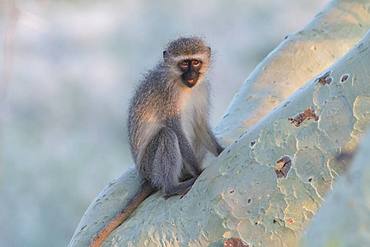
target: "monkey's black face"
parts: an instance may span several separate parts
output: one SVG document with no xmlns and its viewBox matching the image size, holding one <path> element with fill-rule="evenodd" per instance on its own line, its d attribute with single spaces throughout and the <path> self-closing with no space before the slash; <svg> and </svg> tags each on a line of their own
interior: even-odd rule
<svg viewBox="0 0 370 247">
<path fill-rule="evenodd" d="M 179 67 L 182 73 L 181 77 L 183 82 L 187 87 L 192 88 L 197 82 L 199 78 L 200 72 L 200 70 L 202 66 L 202 61 L 194 59 L 186 59 L 188 60 L 183 60 L 178 63 L 178 67 Z"/>
</svg>

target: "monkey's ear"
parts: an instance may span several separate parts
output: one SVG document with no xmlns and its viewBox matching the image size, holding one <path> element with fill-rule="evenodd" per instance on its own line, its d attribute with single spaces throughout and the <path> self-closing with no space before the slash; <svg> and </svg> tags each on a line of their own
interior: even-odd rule
<svg viewBox="0 0 370 247">
<path fill-rule="evenodd" d="M 164 61 L 167 61 L 168 57 L 168 53 L 165 49 L 163 52 L 163 57 Z"/>
<path fill-rule="evenodd" d="M 211 58 L 211 53 L 212 55 L 211 51 L 211 48 L 209 47 L 207 47 L 208 51 L 208 57 Z"/>
</svg>

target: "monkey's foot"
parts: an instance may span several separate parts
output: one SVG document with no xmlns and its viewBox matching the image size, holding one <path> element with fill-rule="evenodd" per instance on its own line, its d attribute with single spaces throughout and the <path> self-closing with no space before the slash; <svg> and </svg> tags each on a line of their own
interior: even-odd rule
<svg viewBox="0 0 370 247">
<path fill-rule="evenodd" d="M 186 195 L 189 190 L 190 190 L 196 179 L 195 177 L 192 178 L 187 180 L 180 183 L 176 186 L 169 191 L 171 192 L 167 192 L 164 196 L 165 199 L 169 199 L 168 198 L 176 195 L 180 195 L 181 197 L 179 198 L 181 198 Z"/>
</svg>

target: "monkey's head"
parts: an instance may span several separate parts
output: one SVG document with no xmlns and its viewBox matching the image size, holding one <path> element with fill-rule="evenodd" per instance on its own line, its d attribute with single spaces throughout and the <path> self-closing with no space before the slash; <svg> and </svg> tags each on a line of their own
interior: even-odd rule
<svg viewBox="0 0 370 247">
<path fill-rule="evenodd" d="M 197 37 L 181 37 L 169 43 L 165 51 L 163 51 L 163 58 L 166 65 L 170 67 L 170 71 L 175 74 L 176 77 L 181 77 L 181 82 L 186 86 L 190 88 L 194 86 L 204 78 L 204 75 L 207 71 L 209 66 L 211 55 L 211 49 L 205 44 L 203 40 Z"/>
</svg>

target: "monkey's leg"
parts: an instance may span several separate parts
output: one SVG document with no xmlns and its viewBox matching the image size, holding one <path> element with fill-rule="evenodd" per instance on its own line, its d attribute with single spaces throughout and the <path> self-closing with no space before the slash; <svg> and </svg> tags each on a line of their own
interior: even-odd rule
<svg viewBox="0 0 370 247">
<path fill-rule="evenodd" d="M 197 177 L 202 173 L 202 170 L 200 164 L 197 159 L 191 146 L 186 139 L 182 139 L 180 142 L 180 151 L 184 161 L 186 169 L 192 176 L 196 178 Z"/>
<path fill-rule="evenodd" d="M 186 168 L 189 173 L 194 177 L 198 177 L 202 172 L 201 166 L 195 155 L 195 154 L 191 145 L 187 139 L 185 135 L 179 122 L 180 121 L 172 121 L 170 126 L 172 127 L 176 134 L 178 141 L 180 152 Z"/>
<path fill-rule="evenodd" d="M 174 131 L 166 127 L 164 127 L 157 133 L 156 137 L 153 138 L 157 140 L 157 147 L 152 164 L 152 172 L 151 181 L 155 186 L 160 187 L 163 191 L 166 197 L 177 195 L 182 195 L 186 193 L 191 187 L 195 181 L 195 177 L 179 183 L 179 178 L 181 174 L 182 166 L 182 159 L 177 136 Z"/>
</svg>

